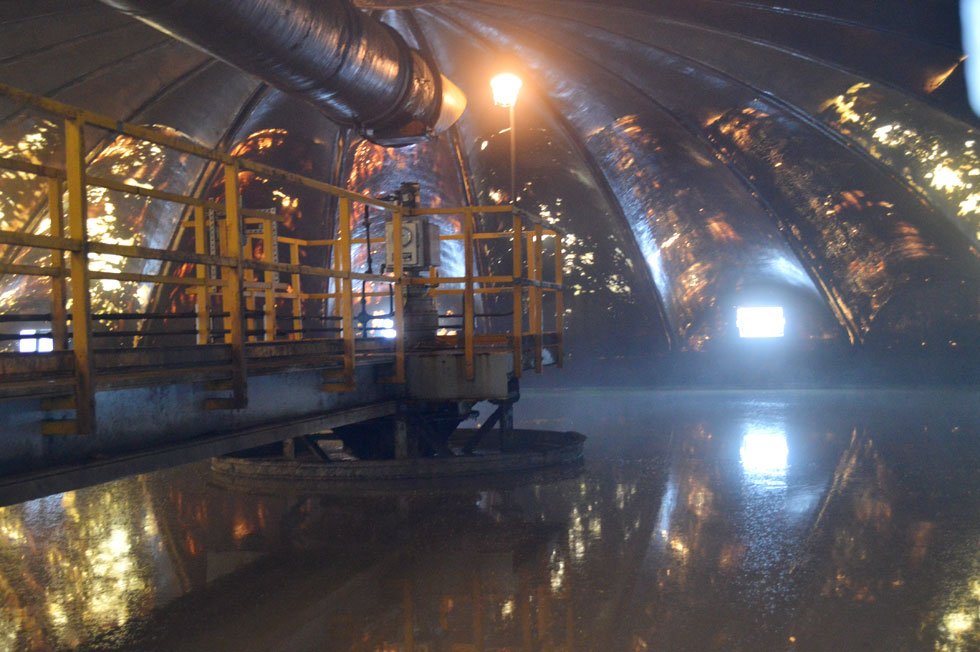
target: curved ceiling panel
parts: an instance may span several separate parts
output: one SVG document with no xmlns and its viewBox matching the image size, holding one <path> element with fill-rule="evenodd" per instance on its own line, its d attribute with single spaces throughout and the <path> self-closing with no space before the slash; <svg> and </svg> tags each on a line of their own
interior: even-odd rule
<svg viewBox="0 0 980 652">
<path fill-rule="evenodd" d="M 940 85 L 939 80 L 949 84 L 951 90 L 963 91 L 963 79 L 959 64 L 962 58 L 958 36 L 957 4 L 955 0 L 911 2 L 885 6 L 870 0 L 844 4 L 831 0 L 795 1 L 796 8 L 768 0 L 749 2 L 734 0 L 667 0 L 652 8 L 637 2 L 612 3 L 637 7 L 665 22 L 697 25 L 704 29 L 775 47 L 838 69 L 851 71 L 867 79 L 875 79 L 919 96 L 931 96 Z M 932 97 L 952 111 L 965 116 L 971 116 L 960 91 Z M 919 23 L 908 23 L 912 13 L 920 13 Z M 769 63 L 761 60 L 757 65 L 764 67 Z"/>
<path fill-rule="evenodd" d="M 792 307 L 791 336 L 806 340 L 979 344 L 980 157 L 977 119 L 966 104 L 956 1 L 939 0 L 893 3 L 886 12 L 876 1 L 780 0 L 555 1 L 551 0 L 361 1 L 457 80 L 471 101 L 461 122 L 438 140 L 394 151 L 370 146 L 325 122 L 313 111 L 261 89 L 257 81 L 90 0 L 13 0 L 0 4 L 0 81 L 124 119 L 168 126 L 210 146 L 222 146 L 378 195 L 405 181 L 421 181 L 426 204 L 509 201 L 506 113 L 492 105 L 486 80 L 508 66 L 524 74 L 526 85 L 518 110 L 518 204 L 566 227 L 571 337 L 590 357 L 616 349 L 615 335 L 589 349 L 589 332 L 624 333 L 646 347 L 700 350 L 734 336 L 734 304 L 776 299 Z M 176 159 L 139 166 L 135 149 L 117 161 L 127 144 L 91 135 L 92 165 L 181 191 L 209 186 L 211 172 Z M 58 124 L 0 102 L 0 155 L 53 164 L 62 156 Z M 0 221 L 5 229 L 46 230 L 46 191 L 22 175 L 0 172 Z M 179 216 L 140 199 L 126 225 L 108 226 L 111 237 L 155 244 L 173 241 Z M 334 229 L 335 207 L 278 190 L 304 205 L 297 230 Z M 8 310 L 42 291 L 8 277 L 0 279 L 0 310 Z M 501 252 L 481 250 L 481 264 L 491 266 Z M 97 203 L 91 219 L 106 221 Z M 9 262 L 25 252 L 0 252 Z M 460 252 L 446 250 L 451 268 Z"/>
<path fill-rule="evenodd" d="M 878 159 L 927 196 L 933 204 L 972 235 L 980 230 L 980 211 L 975 194 L 964 179 L 977 167 L 977 133 L 972 116 L 969 122 L 956 119 L 927 99 L 913 97 L 890 86 L 849 72 L 826 61 L 820 61 L 770 43 L 752 40 L 698 25 L 668 21 L 658 16 L 637 16 L 637 12 L 581 5 L 558 12 L 535 6 L 534 11 L 550 20 L 575 21 L 592 29 L 591 38 L 601 39 L 605 47 L 621 51 L 640 45 L 662 52 L 664 61 L 673 55 L 675 69 L 685 62 L 704 76 L 725 78 L 800 115 L 802 119 L 826 125 Z M 707 121 L 716 104 L 702 96 L 701 113 L 690 113 L 696 121 Z M 687 93 L 689 83 L 659 88 L 667 94 Z M 941 74 L 930 81 L 934 84 L 946 80 Z M 605 60 L 622 63 L 621 58 Z"/>
</svg>

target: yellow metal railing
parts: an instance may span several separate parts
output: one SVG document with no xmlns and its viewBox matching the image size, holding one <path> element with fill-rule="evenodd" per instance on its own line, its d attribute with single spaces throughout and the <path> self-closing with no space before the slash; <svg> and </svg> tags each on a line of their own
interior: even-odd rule
<svg viewBox="0 0 980 652">
<path fill-rule="evenodd" d="M 73 352 L 76 433 L 93 430 L 95 379 L 91 282 L 99 279 L 183 286 L 194 294 L 196 341 L 200 346 L 216 340 L 212 319 L 222 319 L 221 340 L 231 348 L 231 399 L 223 407 L 240 407 L 247 401 L 247 343 L 261 333 L 263 341 L 304 341 L 304 301 L 316 299 L 334 302 L 335 338 L 342 341 L 342 372 L 323 388 L 332 391 L 353 390 L 358 351 L 354 318 L 354 281 L 390 287 L 395 336 L 389 347 L 394 359 L 393 383 L 405 382 L 405 288 L 412 284 L 427 285 L 435 296 L 462 296 L 462 335 L 439 337 L 440 344 L 462 349 L 467 377 L 473 379 L 478 347 L 507 347 L 513 351 L 516 375 L 524 368 L 523 353 L 529 342 L 536 371 L 544 366 L 544 349 L 553 348 L 556 362 L 561 363 L 563 320 L 561 238 L 556 230 L 507 206 L 409 209 L 303 176 L 212 150 L 156 129 L 125 123 L 0 84 L 0 95 L 33 110 L 60 117 L 64 124 L 65 167 L 39 165 L 16 158 L 0 158 L 0 169 L 32 176 L 46 183 L 50 217 L 49 235 L 0 229 L 0 246 L 39 248 L 50 252 L 49 264 L 0 263 L 0 273 L 50 278 L 51 334 L 55 351 Z M 353 272 L 352 247 L 366 242 L 351 238 L 352 205 L 369 205 L 388 212 L 393 223 L 393 249 L 401 252 L 401 222 L 408 215 L 461 215 L 463 233 L 442 235 L 442 240 L 462 240 L 464 255 L 463 277 L 407 276 L 400 256 L 393 256 L 394 268 L 381 275 Z M 217 201 L 124 182 L 90 174 L 86 160 L 85 129 L 96 128 L 154 144 L 222 167 L 224 200 Z M 194 252 L 121 244 L 89 235 L 88 189 L 97 188 L 181 205 L 185 218 L 180 225 L 193 234 Z M 272 242 L 272 224 L 282 217 L 242 205 L 239 174 L 244 171 L 336 197 L 339 205 L 338 231 L 333 238 L 312 241 L 283 236 Z M 477 332 L 476 296 L 494 294 L 510 295 L 514 319 L 503 332 Z M 161 267 L 161 273 L 151 274 L 90 269 L 90 253 L 190 266 L 194 273 L 183 276 Z M 475 258 L 478 240 L 509 239 L 514 252 L 508 274 L 477 274 Z M 476 215 L 511 214 L 513 228 L 500 232 L 477 232 Z M 328 265 L 301 265 L 303 249 L 328 248 Z M 554 239 L 552 281 L 545 280 L 545 239 Z M 302 292 L 302 279 L 313 277 L 325 282 L 328 292 Z M 289 250 L 289 262 L 271 262 L 269 254 L 275 245 Z M 286 337 L 278 337 L 279 306 L 288 307 Z M 546 329 L 544 296 L 554 294 L 554 314 Z M 219 251 L 208 251 L 208 228 L 218 228 Z M 262 240 L 264 260 L 252 259 L 250 239 Z M 261 234 L 245 233 L 247 224 L 261 225 Z"/>
<path fill-rule="evenodd" d="M 478 334 L 474 328 L 464 328 L 462 347 L 466 353 L 466 368 L 468 376 L 473 377 L 473 357 L 471 353 L 477 345 L 507 344 L 512 347 L 515 358 L 515 374 L 519 376 L 523 365 L 523 337 L 531 336 L 535 370 L 540 372 L 544 364 L 544 335 L 554 335 L 556 352 L 555 361 L 560 366 L 563 358 L 563 324 L 564 312 L 561 281 L 563 260 L 561 239 L 554 227 L 546 228 L 533 216 L 513 211 L 510 206 L 419 209 L 418 214 L 463 214 L 463 233 L 459 235 L 442 235 L 441 240 L 463 240 L 464 260 L 464 277 L 413 278 L 406 282 L 433 286 L 432 295 L 463 295 L 463 326 L 472 325 L 475 315 L 475 298 L 480 295 L 511 294 L 513 319 L 509 337 L 492 333 Z M 509 274 L 492 274 L 476 275 L 474 262 L 475 242 L 482 240 L 500 240 L 510 240 L 513 252 L 513 263 Z M 511 214 L 513 225 L 510 230 L 491 232 L 476 232 L 475 215 L 488 213 Z M 546 238 L 553 238 L 553 281 L 544 281 L 544 243 Z M 546 330 L 542 298 L 549 293 L 554 294 L 555 302 L 552 330 Z M 523 222 L 534 219 L 534 230 L 524 230 Z M 446 289 L 439 287 L 448 284 L 463 284 L 460 289 Z M 446 341 L 453 342 L 459 339 L 443 336 Z M 526 329 L 523 323 L 526 315 L 528 323 Z M 528 304 L 524 310 L 525 294 Z"/>
</svg>

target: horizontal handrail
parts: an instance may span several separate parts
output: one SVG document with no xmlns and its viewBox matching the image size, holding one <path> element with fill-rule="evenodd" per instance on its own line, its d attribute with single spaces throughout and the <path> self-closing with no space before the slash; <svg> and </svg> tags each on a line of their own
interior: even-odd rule
<svg viewBox="0 0 980 652">
<path fill-rule="evenodd" d="M 204 147 L 184 137 L 167 134 L 158 129 L 125 122 L 94 112 L 72 106 L 50 98 L 39 96 L 0 82 L 0 94 L 20 104 L 30 106 L 45 112 L 159 145 L 180 152 L 221 163 L 239 166 L 244 169 L 266 176 L 292 182 L 339 197 L 388 209 L 398 209 L 398 205 L 353 192 L 337 186 L 245 159 L 232 156 L 220 150 Z"/>
<path fill-rule="evenodd" d="M 0 230 L 0 244 L 9 245 L 35 247 L 65 251 L 80 251 L 83 243 L 79 240 L 47 235 L 38 235 L 4 230 Z"/>
<path fill-rule="evenodd" d="M 39 165 L 13 158 L 4 157 L 0 157 L 0 168 L 6 169 L 12 171 L 20 172 L 38 176 L 63 180 L 67 177 L 64 170 L 48 166 Z"/>
<path fill-rule="evenodd" d="M 0 156 L 0 168 L 46 180 L 51 235 L 0 230 L 0 245 L 47 250 L 47 258 L 13 259 L 0 264 L 0 274 L 48 277 L 50 284 L 51 314 L 0 319 L 0 323 L 50 323 L 54 349 L 61 353 L 70 346 L 73 359 L 79 432 L 90 431 L 94 410 L 93 338 L 195 337 L 199 346 L 222 340 L 228 348 L 234 407 L 244 405 L 248 375 L 244 345 L 263 339 L 269 342 L 302 339 L 312 333 L 334 335 L 343 364 L 340 380 L 324 385 L 332 391 L 353 390 L 359 338 L 373 332 L 393 330 L 397 336 L 376 346 L 390 347 L 394 361 L 393 382 L 405 382 L 406 332 L 416 327 L 406 321 L 406 287 L 424 286 L 432 296 L 462 297 L 462 311 L 451 319 L 461 325 L 455 344 L 462 347 L 467 378 L 474 378 L 476 345 L 511 346 L 515 374 L 520 375 L 526 346 L 530 341 L 534 367 L 540 372 L 544 348 L 557 346 L 560 363 L 563 310 L 561 268 L 564 230 L 540 217 L 508 205 L 408 208 L 198 144 L 173 132 L 119 121 L 0 83 L 0 95 L 26 106 L 64 118 L 65 166 L 61 168 Z M 224 193 L 215 197 L 197 196 L 89 173 L 84 137 L 88 125 L 219 164 L 208 168 L 224 176 Z M 178 226 L 191 236 L 192 249 L 164 249 L 93 237 L 89 232 L 88 189 L 94 187 L 185 207 Z M 377 243 L 401 252 L 401 223 L 407 218 L 442 215 L 458 219 L 458 232 L 439 234 L 440 241 L 463 244 L 463 275 L 438 276 L 434 268 L 427 277 L 406 271 L 401 255 L 384 274 L 355 271 L 354 248 Z M 311 239 L 280 235 L 270 226 L 288 219 L 274 211 L 242 206 L 241 171 L 338 197 L 338 228 L 331 238 Z M 97 280 L 181 287 L 181 299 L 194 307 L 193 313 L 100 313 L 90 309 Z M 393 225 L 391 242 L 351 234 L 360 205 L 387 211 L 385 219 Z M 495 240 L 512 245 L 513 269 L 476 271 L 478 243 Z M 164 262 L 157 274 L 128 262 L 129 268 L 92 269 L 90 255 Z M 546 341 L 544 297 L 553 295 L 558 344 Z M 480 309 L 476 296 L 509 295 L 512 309 Z M 149 329 L 164 319 L 194 319 L 195 328 Z M 387 298 L 390 302 L 386 314 L 366 315 L 363 307 L 370 298 L 373 310 Z M 477 230 L 477 217 L 497 215 L 492 231 Z M 511 318 L 509 333 L 478 333 L 501 325 L 495 318 Z M 138 321 L 123 331 L 112 321 Z M 327 248 L 314 258 L 305 258 L 311 248 Z M 545 239 L 548 257 L 554 271 L 545 273 Z M 254 242 L 260 240 L 262 255 L 253 257 Z M 353 309 L 359 300 L 365 301 L 357 317 Z M 325 260 L 325 264 L 303 264 L 302 260 Z M 4 333 L 3 340 L 22 339 Z M 317 301 L 313 310 L 303 303 Z"/>
</svg>

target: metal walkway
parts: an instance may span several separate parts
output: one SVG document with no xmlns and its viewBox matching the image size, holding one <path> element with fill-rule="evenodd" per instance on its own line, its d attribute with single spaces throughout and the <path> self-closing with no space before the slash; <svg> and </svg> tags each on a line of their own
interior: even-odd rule
<svg viewBox="0 0 980 652">
<path fill-rule="evenodd" d="M 524 370 L 562 363 L 562 239 L 553 227 L 508 206 L 408 208 L 194 144 L 171 131 L 129 124 L 1 85 L 0 94 L 26 116 L 49 125 L 62 125 L 51 152 L 0 150 L 0 176 L 32 181 L 47 198 L 33 220 L 0 231 L 0 281 L 14 288 L 12 305 L 0 305 L 0 424 L 6 441 L 0 454 L 0 472 L 8 476 L 138 452 L 147 448 L 228 438 L 239 432 L 262 430 L 267 440 L 283 439 L 283 426 L 323 417 L 375 405 L 374 416 L 390 409 L 394 402 L 421 395 L 411 387 L 413 360 L 436 357 L 458 371 L 460 392 L 470 399 L 487 392 L 489 373 L 519 377 Z M 392 225 L 392 250 L 401 252 L 403 219 L 437 215 L 455 227 L 439 239 L 463 250 L 463 274 L 441 278 L 434 267 L 421 274 L 407 274 L 399 255 L 386 273 L 368 273 L 358 268 L 369 240 L 352 237 L 352 228 L 363 210 L 371 210 Z M 256 175 L 285 187 L 297 187 L 334 197 L 338 216 L 336 232 L 314 241 L 277 235 L 283 216 L 243 205 L 241 179 Z M 103 224 L 94 224 L 90 207 L 94 194 L 135 197 L 177 205 L 181 215 L 170 249 L 125 242 Z M 146 144 L 204 163 L 197 196 L 138 182 L 124 165 L 97 175 L 93 168 L 99 152 L 120 142 L 131 148 Z M 406 330 L 406 292 L 420 286 L 449 309 L 451 324 L 420 345 Z M 98 293 L 105 282 L 143 293 L 145 309 L 132 312 L 106 311 Z M 184 294 L 193 311 L 151 310 L 166 290 Z M 29 290 L 35 309 L 25 311 L 15 299 Z M 506 260 L 506 269 L 491 271 L 489 260 Z M 39 292 L 50 310 L 37 312 Z M 494 356 L 508 359 L 504 368 L 491 360 Z M 390 310 L 364 311 L 365 303 Z M 50 164 L 63 156 L 64 166 Z"/>
</svg>

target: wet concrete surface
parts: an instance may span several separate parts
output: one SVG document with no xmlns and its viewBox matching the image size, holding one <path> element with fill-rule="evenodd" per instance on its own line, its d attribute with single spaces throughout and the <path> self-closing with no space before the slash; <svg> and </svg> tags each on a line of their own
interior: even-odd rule
<svg viewBox="0 0 980 652">
<path fill-rule="evenodd" d="M 0 649 L 255 650 L 557 650 L 614 651 L 791 650 L 980 651 L 980 394 L 973 390 L 887 391 L 682 392 L 618 389 L 526 392 L 517 408 L 518 426 L 580 431 L 589 436 L 584 466 L 513 478 L 447 483 L 360 494 L 314 493 L 258 487 L 249 492 L 218 487 L 204 463 L 126 479 L 0 509 Z"/>
</svg>

